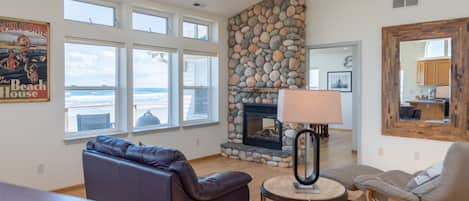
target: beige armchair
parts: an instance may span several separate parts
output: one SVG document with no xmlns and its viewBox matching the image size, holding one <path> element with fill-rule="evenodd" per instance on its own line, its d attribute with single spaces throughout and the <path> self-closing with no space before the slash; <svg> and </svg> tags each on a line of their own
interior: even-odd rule
<svg viewBox="0 0 469 201">
<path fill-rule="evenodd" d="M 440 176 L 411 190 L 406 189 L 408 184 L 419 172 L 415 173 L 414 175 L 395 170 L 394 171 L 382 172 L 367 174 L 362 171 L 361 175 L 354 174 L 353 186 L 347 189 L 352 190 L 359 189 L 365 192 L 366 201 L 469 201 L 469 143 L 458 142 L 453 144 L 450 148 L 443 163 L 443 170 Z M 325 170 L 323 176 L 333 179 L 346 184 L 351 175 L 345 177 L 341 177 L 334 173 L 338 172 L 338 168 L 334 170 Z M 363 169 L 359 165 L 354 168 Z M 341 170 L 347 172 L 347 168 Z M 351 172 L 357 172 L 355 169 Z"/>
<path fill-rule="evenodd" d="M 407 191 L 406 188 L 407 184 L 415 176 L 399 171 L 391 171 L 382 173 L 375 175 L 364 175 L 356 177 L 354 180 L 355 185 L 360 189 L 365 190 L 366 198 L 369 201 L 383 201 L 387 200 L 404 201 L 469 201 L 469 143 L 454 143 L 449 150 L 445 159 L 442 174 L 437 178 L 420 186 L 417 190 Z"/>
</svg>

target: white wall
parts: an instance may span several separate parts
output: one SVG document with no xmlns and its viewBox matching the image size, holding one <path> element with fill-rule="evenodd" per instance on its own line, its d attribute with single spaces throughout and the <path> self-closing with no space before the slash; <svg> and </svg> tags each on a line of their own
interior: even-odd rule
<svg viewBox="0 0 469 201">
<path fill-rule="evenodd" d="M 408 42 L 401 43 L 400 48 L 401 68 L 404 72 L 404 92 L 403 96 L 405 101 L 415 100 L 415 97 L 423 94 L 428 96 L 428 89 L 433 87 L 421 86 L 417 85 L 417 61 L 423 59 L 425 54 L 425 49 L 426 41 L 412 41 Z"/>
<path fill-rule="evenodd" d="M 381 131 L 381 30 L 383 26 L 396 25 L 436 20 L 456 18 L 469 16 L 467 9 L 469 5 L 469 0 L 421 0 L 419 6 L 400 9 L 392 9 L 392 0 L 307 0 L 306 34 L 307 45 L 312 45 L 352 41 L 362 41 L 362 130 L 360 155 L 363 163 L 387 170 L 392 169 L 399 169 L 411 172 L 424 168 L 435 162 L 443 159 L 451 143 L 447 142 L 382 136 Z M 378 150 L 383 148 L 383 153 L 380 157 Z"/>
<path fill-rule="evenodd" d="M 344 65 L 345 58 L 348 56 L 352 56 L 354 50 L 350 49 L 346 51 L 335 52 L 331 52 L 323 53 L 324 50 L 314 50 L 314 49 L 310 51 L 310 55 L 309 60 L 310 69 L 319 69 L 319 88 L 322 90 L 327 90 L 327 80 L 328 72 L 339 71 L 352 71 L 352 68 L 345 68 Z M 342 103 L 342 109 L 343 123 L 341 124 L 330 125 L 331 128 L 343 129 L 352 130 L 353 126 L 353 122 L 352 107 L 353 109 L 352 93 L 346 92 L 341 93 Z"/>
<path fill-rule="evenodd" d="M 124 30 L 116 34 L 108 28 L 83 25 L 76 27 L 72 27 L 64 23 L 63 16 L 63 0 L 17 0 L 13 1 L 2 1 L 0 12 L 2 16 L 30 19 L 51 22 L 51 101 L 47 103 L 7 104 L 0 104 L 0 110 L 2 114 L 0 118 L 0 181 L 49 190 L 79 184 L 83 182 L 81 155 L 85 140 L 70 142 L 64 142 L 64 45 L 64 37 L 72 33 L 76 36 L 85 35 L 89 33 L 96 33 L 96 38 L 104 40 L 113 40 L 125 42 L 128 31 Z M 226 142 L 226 115 L 227 102 L 226 98 L 227 90 L 227 66 L 226 48 L 227 34 L 225 28 L 227 23 L 225 18 L 196 13 L 188 10 L 179 9 L 151 3 L 143 3 L 144 8 L 160 8 L 164 11 L 187 15 L 200 16 L 216 20 L 221 28 L 218 38 L 221 42 L 217 44 L 213 43 L 207 44 L 193 40 L 184 40 L 175 38 L 166 42 L 185 49 L 218 51 L 220 55 L 219 69 L 220 81 L 220 124 L 209 126 L 161 131 L 157 133 L 135 136 L 130 134 L 128 138 L 133 141 L 141 141 L 146 144 L 162 145 L 179 149 L 189 158 L 194 158 L 219 153 L 221 143 Z M 153 45 L 158 45 L 164 39 L 160 36 L 142 33 L 138 39 L 142 45 L 150 41 Z M 38 174 L 38 168 L 40 164 L 44 164 L 44 174 Z M 141 1 L 124 0 L 123 2 L 129 2 L 136 3 Z"/>
</svg>

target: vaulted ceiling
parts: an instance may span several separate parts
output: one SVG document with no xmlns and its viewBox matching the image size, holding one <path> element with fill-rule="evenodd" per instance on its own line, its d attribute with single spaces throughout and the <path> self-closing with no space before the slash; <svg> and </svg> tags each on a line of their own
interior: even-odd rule
<svg viewBox="0 0 469 201">
<path fill-rule="evenodd" d="M 154 1 L 163 3 L 180 7 L 189 8 L 210 13 L 216 15 L 230 17 L 235 15 L 241 11 L 261 1 L 262 0 L 152 0 Z M 194 7 L 193 4 L 195 3 L 199 3 L 202 5 L 199 7 Z"/>
</svg>

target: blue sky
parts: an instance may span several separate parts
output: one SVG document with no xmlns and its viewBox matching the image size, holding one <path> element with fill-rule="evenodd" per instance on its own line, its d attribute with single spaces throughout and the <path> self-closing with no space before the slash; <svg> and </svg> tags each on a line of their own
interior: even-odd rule
<svg viewBox="0 0 469 201">
<path fill-rule="evenodd" d="M 118 48 L 102 46 L 95 46 L 79 44 L 73 44 L 67 43 L 65 46 L 65 85 L 68 86 L 115 86 L 116 78 L 117 54 Z M 169 57 L 168 53 L 163 53 L 163 59 L 159 57 L 162 52 L 143 50 L 133 50 L 134 84 L 136 88 L 168 88 L 169 67 L 168 65 Z"/>
<path fill-rule="evenodd" d="M 65 86 L 115 86 L 116 82 L 116 75 L 117 57 L 118 48 L 101 46 L 94 46 L 69 43 L 65 45 Z M 167 88 L 169 80 L 169 53 L 162 53 L 163 58 L 159 57 L 162 52 L 143 50 L 133 50 L 134 88 Z M 114 10 L 110 7 L 94 5 L 71 0 L 64 0 L 64 18 L 90 23 L 99 24 L 114 26 Z M 189 67 L 189 72 L 185 72 L 185 83 L 200 85 L 208 80 L 207 57 L 188 56 L 184 58 L 194 64 Z M 166 18 L 156 17 L 134 13 L 132 16 L 134 29 L 163 33 L 166 33 L 167 23 Z M 195 35 L 196 30 L 194 24 L 184 23 L 184 34 Z M 202 72 L 194 73 L 194 69 L 190 68 L 196 66 Z M 201 35 L 206 33 L 207 30 L 201 30 Z"/>
</svg>

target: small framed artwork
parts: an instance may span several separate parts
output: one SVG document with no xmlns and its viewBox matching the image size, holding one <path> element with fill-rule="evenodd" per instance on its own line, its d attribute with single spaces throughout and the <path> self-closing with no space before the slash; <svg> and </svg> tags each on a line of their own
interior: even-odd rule
<svg viewBox="0 0 469 201">
<path fill-rule="evenodd" d="M 343 92 L 352 92 L 352 71 L 335 71 L 333 72 L 328 72 L 327 83 L 327 89 L 330 90 L 338 91 Z"/>
<path fill-rule="evenodd" d="M 0 103 L 23 102 L 44 102 L 49 101 L 50 69 L 50 55 L 49 47 L 50 25 L 46 22 L 42 22 L 12 18 L 0 17 Z"/>
</svg>

